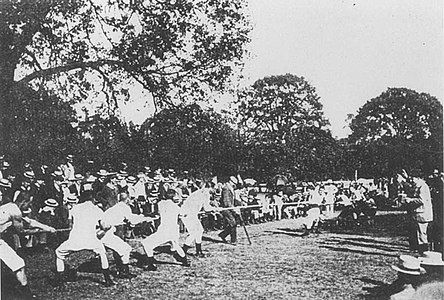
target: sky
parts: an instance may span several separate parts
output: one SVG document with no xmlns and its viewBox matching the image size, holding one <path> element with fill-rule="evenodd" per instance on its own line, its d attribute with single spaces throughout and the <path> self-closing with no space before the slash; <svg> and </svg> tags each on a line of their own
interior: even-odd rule
<svg viewBox="0 0 444 300">
<path fill-rule="evenodd" d="M 324 108 L 325 115 L 330 122 L 333 136 L 339 138 L 346 137 L 350 132 L 346 120 L 348 114 L 354 114 L 368 101 L 378 96 L 389 87 L 404 87 L 431 94 L 442 101 L 444 96 L 443 0 L 363 0 L 247 0 L 253 27 L 251 35 L 252 40 L 248 47 L 251 56 L 246 60 L 243 72 L 245 79 L 239 83 L 241 87 L 250 85 L 255 81 L 266 76 L 290 73 L 303 77 L 315 87 Z M 147 111 L 153 111 L 149 104 L 137 108 L 134 102 L 125 107 L 121 107 L 123 115 L 137 123 L 146 119 Z M 227 102 L 233 100 L 231 96 L 222 96 L 218 107 L 226 107 Z"/>
<path fill-rule="evenodd" d="M 249 0 L 249 8 L 253 24 L 252 41 L 249 47 L 252 56 L 246 61 L 244 73 L 246 78 L 242 84 L 248 85 L 265 76 L 291 73 L 306 78 L 316 90 L 324 107 L 325 116 L 330 120 L 333 137 L 346 137 L 350 133 L 346 122 L 347 114 L 356 114 L 358 109 L 369 100 L 378 96 L 389 87 L 404 87 L 431 94 L 442 101 L 444 95 L 443 0 L 433 0 L 420 1 L 414 0 L 378 0 L 356 1 L 318 0 Z"/>
</svg>

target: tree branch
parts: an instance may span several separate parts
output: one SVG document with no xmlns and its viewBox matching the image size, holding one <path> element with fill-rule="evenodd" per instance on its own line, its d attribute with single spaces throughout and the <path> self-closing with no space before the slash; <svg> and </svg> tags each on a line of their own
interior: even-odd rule
<svg viewBox="0 0 444 300">
<path fill-rule="evenodd" d="M 75 69 L 90 68 L 96 69 L 101 66 L 108 65 L 121 66 L 125 65 L 121 62 L 116 60 L 97 60 L 99 61 L 85 62 L 76 62 L 64 65 L 51 68 L 43 69 L 32 73 L 28 75 L 16 82 L 16 84 L 25 84 L 37 78 L 42 78 L 50 76 L 56 74 L 61 73 L 68 72 Z"/>
</svg>

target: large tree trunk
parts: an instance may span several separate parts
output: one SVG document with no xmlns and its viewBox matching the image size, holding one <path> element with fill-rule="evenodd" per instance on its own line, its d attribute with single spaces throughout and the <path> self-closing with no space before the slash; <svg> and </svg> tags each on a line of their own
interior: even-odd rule
<svg viewBox="0 0 444 300">
<path fill-rule="evenodd" d="M 12 120 L 13 116 L 11 110 L 13 96 L 12 93 L 14 86 L 14 73 L 17 63 L 17 57 L 14 52 L 12 45 L 13 45 L 13 37 L 9 30 L 6 23 L 0 21 L 0 95 L 0 155 L 6 152 L 10 143 L 10 136 Z"/>
</svg>

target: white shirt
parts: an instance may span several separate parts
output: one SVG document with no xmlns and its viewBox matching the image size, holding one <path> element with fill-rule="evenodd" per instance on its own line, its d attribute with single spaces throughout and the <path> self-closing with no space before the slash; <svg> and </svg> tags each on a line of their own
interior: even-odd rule
<svg viewBox="0 0 444 300">
<path fill-rule="evenodd" d="M 163 200 L 158 203 L 158 207 L 160 216 L 160 220 L 161 222 L 158 228 L 156 233 L 166 236 L 172 239 L 179 239 L 179 234 L 178 217 L 180 209 L 178 205 L 171 200 Z"/>
<path fill-rule="evenodd" d="M 204 189 L 200 189 L 193 192 L 184 200 L 182 205 L 180 209 L 180 213 L 183 215 L 197 215 L 199 211 L 203 208 L 205 211 L 209 211 L 212 209 L 210 205 L 210 199 L 211 195 L 210 194 L 209 189 L 203 188 Z"/>
<path fill-rule="evenodd" d="M 91 201 L 88 201 L 83 203 L 75 205 L 70 211 L 70 217 L 73 221 L 73 226 L 69 238 L 70 240 L 74 239 L 80 241 L 86 241 L 97 240 L 96 233 L 96 227 L 99 223 L 99 221 L 103 216 L 103 211 L 98 207 L 94 205 Z"/>
<path fill-rule="evenodd" d="M 17 216 L 21 215 L 21 212 L 17 205 L 13 203 L 7 203 L 5 204 L 0 206 L 0 233 L 4 232 L 6 229 L 12 225 L 11 218 L 13 216 Z"/>
<path fill-rule="evenodd" d="M 122 225 L 125 219 L 129 221 L 130 223 L 135 224 L 142 222 L 146 218 L 142 215 L 138 215 L 132 214 L 131 209 L 125 202 L 120 202 L 115 205 L 104 212 L 102 217 L 101 222 L 104 227 Z"/>
</svg>

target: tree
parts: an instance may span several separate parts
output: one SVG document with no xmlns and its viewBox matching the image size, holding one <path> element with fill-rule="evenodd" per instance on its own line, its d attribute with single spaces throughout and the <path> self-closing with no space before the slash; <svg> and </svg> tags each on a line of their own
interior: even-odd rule
<svg viewBox="0 0 444 300">
<path fill-rule="evenodd" d="M 389 88 L 377 97 L 370 100 L 362 107 L 352 121 L 350 125 L 352 132 L 349 138 L 357 150 L 361 166 L 360 174 L 364 176 L 389 176 L 403 168 L 420 168 L 424 173 L 428 173 L 434 168 L 441 168 L 443 150 L 442 146 L 443 116 L 442 104 L 434 97 L 425 93 L 421 93 L 405 88 Z"/>
<path fill-rule="evenodd" d="M 12 116 L 12 104 L 15 100 L 13 91 L 29 86 L 35 89 L 52 90 L 59 95 L 79 102 L 92 97 L 106 100 L 108 108 L 112 111 L 120 100 L 128 99 L 130 95 L 128 88 L 132 83 L 140 85 L 153 96 L 155 105 L 161 107 L 172 103 L 175 97 L 183 98 L 189 95 L 204 97 L 205 92 L 226 90 L 231 77 L 242 63 L 251 28 L 244 12 L 245 5 L 243 0 L 182 0 L 172 1 L 112 0 L 108 1 L 82 0 L 22 1 L 10 0 L 0 2 L 0 117 L 2 133 L 0 142 L 1 146 L 8 145 Z"/>
<path fill-rule="evenodd" d="M 287 74 L 286 75 L 266 77 L 257 81 L 250 87 L 240 92 L 238 99 L 240 129 L 246 140 L 246 152 L 251 157 L 249 168 L 253 176 L 272 176 L 278 173 L 290 172 L 299 178 L 312 179 L 321 176 L 321 171 L 328 175 L 333 171 L 326 168 L 331 155 L 336 143 L 327 128 L 328 122 L 323 116 L 322 105 L 314 89 L 303 77 Z"/>
<path fill-rule="evenodd" d="M 49 95 L 44 92 L 36 92 L 29 88 L 21 91 L 14 97 L 19 100 L 14 102 L 11 110 L 14 117 L 11 128 L 10 135 L 9 151 L 5 153 L 8 157 L 13 159 L 13 165 L 20 166 L 25 162 L 46 163 L 50 161 L 55 161 L 65 156 L 68 152 L 72 152 L 78 143 L 78 138 L 75 130 L 72 125 L 76 120 L 75 112 L 68 103 L 62 101 L 56 95 Z"/>
<path fill-rule="evenodd" d="M 144 142 L 152 152 L 149 165 L 155 168 L 173 168 L 179 171 L 187 170 L 193 174 L 207 176 L 215 174 L 222 175 L 229 175 L 236 171 L 236 138 L 233 130 L 222 115 L 210 109 L 205 110 L 196 104 L 191 104 L 163 110 L 145 121 L 140 130 L 145 135 Z"/>
</svg>

